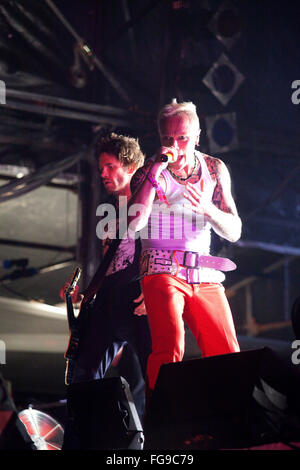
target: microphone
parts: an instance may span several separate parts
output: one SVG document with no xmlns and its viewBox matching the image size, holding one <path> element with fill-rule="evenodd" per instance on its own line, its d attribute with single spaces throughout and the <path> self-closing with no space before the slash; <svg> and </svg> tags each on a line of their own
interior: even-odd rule
<svg viewBox="0 0 300 470">
<path fill-rule="evenodd" d="M 173 149 L 166 149 L 166 151 L 161 154 L 161 162 L 167 162 L 172 163 L 176 161 L 178 157 L 178 153 L 177 150 L 172 148 Z"/>
</svg>

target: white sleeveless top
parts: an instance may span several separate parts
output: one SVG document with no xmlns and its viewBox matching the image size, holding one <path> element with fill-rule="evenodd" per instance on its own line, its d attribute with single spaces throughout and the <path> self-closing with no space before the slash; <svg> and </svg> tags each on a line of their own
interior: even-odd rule
<svg viewBox="0 0 300 470">
<path fill-rule="evenodd" d="M 158 200 L 153 204 L 153 208 L 146 227 L 140 231 L 140 235 L 142 243 L 142 250 L 151 249 L 162 249 L 192 251 L 208 255 L 210 250 L 211 234 L 211 226 L 206 217 L 192 211 L 191 203 L 181 194 L 186 191 L 185 186 L 177 182 L 172 176 L 168 170 L 164 170 L 162 173 L 166 183 L 166 196 L 169 203 L 170 207 Z M 201 178 L 194 186 L 200 190 L 201 179 L 204 182 L 204 194 L 210 201 L 212 198 L 214 187 L 211 177 L 204 158 L 200 152 L 196 151 L 196 155 L 200 162 L 201 166 Z"/>
</svg>

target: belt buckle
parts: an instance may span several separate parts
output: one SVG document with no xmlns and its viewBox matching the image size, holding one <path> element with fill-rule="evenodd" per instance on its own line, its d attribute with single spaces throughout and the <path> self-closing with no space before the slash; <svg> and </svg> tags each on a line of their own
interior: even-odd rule
<svg viewBox="0 0 300 470">
<path fill-rule="evenodd" d="M 183 262 L 182 266 L 186 267 L 188 269 L 186 270 L 198 267 L 199 255 L 197 252 L 188 251 L 184 251 Z M 196 257 L 195 262 L 192 266 L 192 264 L 187 264 L 186 261 L 187 256 L 191 256 L 189 255 L 195 255 Z"/>
<path fill-rule="evenodd" d="M 186 274 L 187 282 L 190 284 L 199 284 L 201 283 L 200 278 L 200 273 L 199 269 L 195 268 L 192 268 L 186 267 Z M 197 281 L 195 281 L 194 276 L 197 272 Z M 191 271 L 193 275 L 192 276 L 190 275 Z"/>
</svg>

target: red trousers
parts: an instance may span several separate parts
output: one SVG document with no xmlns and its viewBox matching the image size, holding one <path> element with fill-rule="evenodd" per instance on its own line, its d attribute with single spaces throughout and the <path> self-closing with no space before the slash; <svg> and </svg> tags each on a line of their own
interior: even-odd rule
<svg viewBox="0 0 300 470">
<path fill-rule="evenodd" d="M 152 352 L 148 359 L 147 372 L 148 387 L 153 390 L 160 367 L 164 363 L 178 362 L 182 360 L 185 350 L 185 336 L 184 321 L 188 326 L 196 340 L 203 357 L 225 354 L 240 351 L 230 308 L 222 285 L 218 283 L 189 284 L 185 281 L 168 274 L 156 274 L 143 277 L 142 284 L 145 302 L 152 339 Z"/>
</svg>

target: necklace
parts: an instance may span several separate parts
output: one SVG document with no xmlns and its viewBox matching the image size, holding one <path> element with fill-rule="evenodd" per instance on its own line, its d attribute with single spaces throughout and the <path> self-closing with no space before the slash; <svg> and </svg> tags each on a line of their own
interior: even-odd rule
<svg viewBox="0 0 300 470">
<path fill-rule="evenodd" d="M 179 176 L 172 172 L 170 168 L 169 167 L 167 168 L 168 170 L 174 178 L 179 180 L 182 181 L 186 181 L 192 177 L 195 171 L 197 164 L 198 159 L 197 158 L 195 153 L 194 155 L 194 166 L 190 175 L 184 178 Z"/>
</svg>

